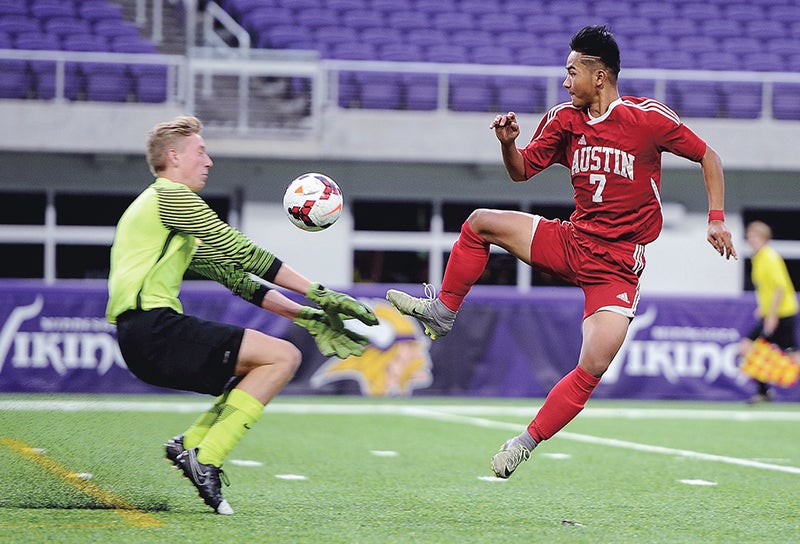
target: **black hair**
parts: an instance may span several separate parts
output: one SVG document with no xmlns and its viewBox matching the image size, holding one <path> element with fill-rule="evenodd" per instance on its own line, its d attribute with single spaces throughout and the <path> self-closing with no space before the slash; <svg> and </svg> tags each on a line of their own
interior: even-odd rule
<svg viewBox="0 0 800 544">
<path fill-rule="evenodd" d="M 620 54 L 618 45 L 611 31 L 604 25 L 587 26 L 578 31 L 571 39 L 569 44 L 572 51 L 599 58 L 613 74 L 615 79 L 618 75 L 620 70 Z"/>
</svg>

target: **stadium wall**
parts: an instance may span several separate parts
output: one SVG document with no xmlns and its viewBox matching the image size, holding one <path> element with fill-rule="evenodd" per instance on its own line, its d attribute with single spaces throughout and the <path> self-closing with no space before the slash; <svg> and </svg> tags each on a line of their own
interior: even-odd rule
<svg viewBox="0 0 800 544">
<path fill-rule="evenodd" d="M 559 378 L 576 365 L 581 339 L 582 293 L 574 288 L 538 288 L 523 296 L 512 288 L 476 288 L 461 311 L 456 326 L 447 337 L 431 343 L 415 320 L 397 313 L 384 299 L 385 285 L 359 285 L 350 292 L 373 307 L 381 322 L 375 328 L 350 324 L 371 338 L 364 356 L 342 360 L 321 356 L 308 332 L 233 296 L 218 284 L 191 281 L 181 293 L 186 311 L 201 317 L 242 324 L 291 341 L 303 351 L 303 365 L 285 389 L 285 394 L 340 394 L 372 396 L 446 395 L 500 397 L 544 397 Z M 117 345 L 115 328 L 105 320 L 106 288 L 103 282 L 60 282 L 54 285 L 25 281 L 0 281 L 0 393 L 156 393 L 165 391 L 141 382 L 128 372 Z M 738 342 L 752 324 L 753 296 L 731 297 L 645 297 L 623 347 L 595 393 L 597 398 L 618 398 L 740 401 L 754 394 L 754 383 L 739 371 Z M 780 387 L 778 400 L 800 401 L 800 388 Z"/>
</svg>

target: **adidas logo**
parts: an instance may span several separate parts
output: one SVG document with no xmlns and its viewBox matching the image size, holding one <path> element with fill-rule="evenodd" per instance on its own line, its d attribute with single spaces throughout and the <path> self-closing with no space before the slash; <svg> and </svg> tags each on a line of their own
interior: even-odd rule
<svg viewBox="0 0 800 544">
<path fill-rule="evenodd" d="M 581 136 L 578 142 L 579 145 L 587 145 L 586 138 L 585 140 L 585 135 L 581 135 Z"/>
<path fill-rule="evenodd" d="M 616 294 L 616 298 L 617 298 L 624 302 L 628 304 L 630 304 L 630 301 L 628 297 L 627 293 L 624 292 L 617 295 Z"/>
</svg>

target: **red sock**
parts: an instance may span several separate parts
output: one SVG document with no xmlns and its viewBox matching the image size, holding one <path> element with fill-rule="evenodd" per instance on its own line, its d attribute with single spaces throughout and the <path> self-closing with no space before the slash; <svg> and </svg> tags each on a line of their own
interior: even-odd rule
<svg viewBox="0 0 800 544">
<path fill-rule="evenodd" d="M 439 297 L 442 303 L 453 311 L 458 311 L 471 287 L 479 279 L 486 267 L 489 256 L 489 244 L 472 230 L 467 221 L 462 224 L 460 236 L 454 244 L 447 264 Z"/>
<path fill-rule="evenodd" d="M 548 395 L 542 407 L 528 427 L 528 432 L 537 443 L 550 438 L 560 430 L 575 417 L 583 408 L 600 379 L 592 375 L 578 365 L 576 368 L 562 378 L 553 388 Z"/>
</svg>

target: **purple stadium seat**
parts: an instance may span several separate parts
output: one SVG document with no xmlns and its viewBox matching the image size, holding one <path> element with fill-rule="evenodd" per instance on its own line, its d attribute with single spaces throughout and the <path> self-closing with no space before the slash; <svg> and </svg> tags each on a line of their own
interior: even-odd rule
<svg viewBox="0 0 800 544">
<path fill-rule="evenodd" d="M 591 5 L 592 17 L 597 20 L 609 21 L 621 17 L 630 15 L 631 11 L 630 5 L 626 2 L 620 2 L 616 0 L 601 0 Z"/>
<path fill-rule="evenodd" d="M 666 36 L 656 34 L 652 35 L 644 35 L 638 36 L 632 39 L 632 49 L 650 55 L 667 51 L 668 52 L 673 50 L 674 48 L 673 40 Z"/>
<path fill-rule="evenodd" d="M 132 85 L 134 94 L 139 101 L 150 103 L 160 103 L 166 101 L 167 95 L 167 85 L 168 69 L 167 65 L 151 64 L 128 64 L 128 71 L 133 81 Z M 150 54 L 157 54 L 157 47 L 150 41 L 140 37 L 124 36 L 118 36 L 111 41 L 111 50 L 115 52 L 127 53 Z"/>
<path fill-rule="evenodd" d="M 491 13 L 495 13 L 502 8 L 498 7 L 498 2 L 482 0 L 461 0 L 458 5 L 458 10 L 475 16 L 479 16 Z"/>
<path fill-rule="evenodd" d="M 435 74 L 419 73 L 408 73 L 400 75 L 405 87 L 405 105 L 407 110 L 427 111 L 436 109 L 438 98 L 438 76 Z"/>
<path fill-rule="evenodd" d="M 423 47 L 427 47 L 435 45 L 445 45 L 450 42 L 450 38 L 447 33 L 441 30 L 431 29 L 412 29 L 407 32 L 405 38 L 405 42 L 414 45 L 418 45 Z"/>
<path fill-rule="evenodd" d="M 331 9 L 341 12 L 354 11 L 365 11 L 370 9 L 370 3 L 366 0 L 325 0 L 325 7 Z"/>
<path fill-rule="evenodd" d="M 4 59 L 0 59 L 0 98 L 10 98 L 19 99 L 26 98 L 30 89 L 31 81 L 30 76 L 27 70 L 27 64 L 24 60 Z M 12 49 L 14 45 L 10 34 L 3 32 L 0 35 L 0 49 Z"/>
<path fill-rule="evenodd" d="M 342 26 L 349 27 L 360 31 L 369 28 L 378 28 L 383 26 L 383 16 L 380 12 L 374 11 L 367 11 L 353 10 L 341 14 L 341 22 Z"/>
<path fill-rule="evenodd" d="M 26 68 L 27 63 L 22 60 L 12 60 L 0 59 L 0 98 L 22 99 L 28 97 L 29 90 L 31 86 L 31 77 Z"/>
<path fill-rule="evenodd" d="M 652 21 L 657 21 L 665 19 L 678 17 L 678 10 L 675 4 L 667 2 L 643 2 L 628 4 L 634 9 L 631 10 L 636 16 L 646 18 Z"/>
<path fill-rule="evenodd" d="M 717 41 L 713 38 L 707 35 L 702 34 L 697 36 L 688 36 L 679 38 L 676 43 L 677 49 L 697 55 L 709 52 L 715 52 L 718 47 Z"/>
<path fill-rule="evenodd" d="M 787 69 L 792 72 L 800 72 L 800 52 L 787 56 Z"/>
<path fill-rule="evenodd" d="M 722 39 L 741 36 L 743 32 L 742 25 L 737 21 L 722 19 L 714 19 L 710 20 L 707 20 L 701 23 L 701 34 L 712 37 L 713 38 Z"/>
<path fill-rule="evenodd" d="M 772 5 L 766 8 L 770 20 L 778 21 L 786 23 L 800 22 L 800 6 L 796 2 L 791 5 L 785 4 Z"/>
<path fill-rule="evenodd" d="M 630 48 L 626 48 L 621 55 L 621 69 L 632 68 L 648 68 L 652 67 L 652 62 L 651 57 L 649 54 Z"/>
<path fill-rule="evenodd" d="M 541 78 L 503 76 L 495 78 L 493 82 L 496 90 L 498 111 L 513 111 L 519 113 L 526 113 L 541 112 L 545 110 L 546 88 L 546 80 Z"/>
<path fill-rule="evenodd" d="M 88 52 L 95 51 L 99 52 L 104 51 L 110 51 L 110 45 L 107 39 L 103 36 L 92 34 L 72 34 L 64 37 L 62 41 L 62 49 L 69 51 L 83 51 Z"/>
<path fill-rule="evenodd" d="M 288 25 L 296 23 L 294 13 L 289 8 L 280 8 L 273 7 L 269 8 L 257 8 L 242 14 L 240 21 L 241 26 L 252 34 L 257 34 L 263 29 L 278 25 Z"/>
<path fill-rule="evenodd" d="M 661 36 L 665 36 L 669 38 L 677 38 L 685 36 L 691 36 L 699 34 L 699 29 L 697 24 L 693 19 L 676 18 L 671 19 L 662 19 L 656 23 L 656 32 Z"/>
<path fill-rule="evenodd" d="M 695 68 L 703 70 L 722 70 L 735 71 L 741 69 L 741 64 L 737 55 L 727 52 L 715 50 L 703 52 L 696 56 L 696 61 Z"/>
<path fill-rule="evenodd" d="M 444 11 L 433 15 L 433 28 L 437 28 L 446 32 L 453 32 L 475 28 L 475 18 L 468 13 L 463 13 L 459 11 Z"/>
<path fill-rule="evenodd" d="M 60 37 L 71 34 L 82 34 L 91 33 L 92 29 L 88 21 L 75 17 L 55 17 L 45 21 L 43 27 L 47 33 L 58 35 Z"/>
<path fill-rule="evenodd" d="M 737 55 L 741 55 L 760 51 L 762 45 L 761 41 L 755 38 L 743 37 L 736 37 L 720 40 L 720 51 L 727 52 Z"/>
<path fill-rule="evenodd" d="M 261 8 L 268 8 L 279 7 L 278 1 L 256 0 L 224 0 L 221 7 L 239 21 L 243 15 L 253 10 Z"/>
<path fill-rule="evenodd" d="M 438 13 L 449 11 L 455 11 L 458 9 L 456 0 L 414 0 L 414 11 L 418 12 L 428 18 Z"/>
<path fill-rule="evenodd" d="M 28 4 L 27 0 L 0 0 L 0 16 L 13 15 L 19 15 L 28 16 Z"/>
<path fill-rule="evenodd" d="M 119 4 L 110 2 L 106 0 L 84 0 L 80 5 L 78 9 L 80 17 L 88 21 L 93 25 L 102 20 L 123 20 L 124 16 L 123 7 Z"/>
<path fill-rule="evenodd" d="M 720 116 L 722 109 L 720 101 L 720 94 L 716 83 L 712 82 L 692 81 L 671 81 L 666 84 L 667 105 L 674 105 L 675 111 L 682 117 L 716 118 Z"/>
<path fill-rule="evenodd" d="M 456 45 L 460 45 L 472 48 L 498 45 L 496 40 L 500 37 L 485 30 L 478 30 L 468 29 L 470 30 L 450 32 L 449 42 Z"/>
<path fill-rule="evenodd" d="M 773 88 L 773 115 L 776 119 L 785 120 L 800 120 L 800 101 L 796 99 L 800 94 L 800 84 L 784 83 L 776 83 Z"/>
<path fill-rule="evenodd" d="M 376 57 L 375 47 L 370 44 L 354 42 L 343 42 L 333 46 L 327 58 L 354 60 L 374 60 Z"/>
<path fill-rule="evenodd" d="M 316 29 L 313 35 L 313 40 L 317 50 L 321 53 L 341 43 L 351 43 L 358 42 L 358 33 L 353 29 L 348 27 L 328 26 L 324 26 Z"/>
<path fill-rule="evenodd" d="M 313 31 L 320 27 L 326 26 L 337 25 L 341 26 L 340 18 L 338 12 L 334 10 L 326 8 L 308 8 L 296 12 L 295 20 L 295 24 Z"/>
<path fill-rule="evenodd" d="M 755 119 L 760 117 L 762 109 L 762 83 L 740 82 L 721 82 L 719 86 L 721 94 L 726 104 L 725 109 L 729 118 L 740 119 Z"/>
<path fill-rule="evenodd" d="M 281 7 L 290 9 L 296 12 L 307 9 L 319 9 L 325 7 L 325 0 L 278 0 L 276 5 Z"/>
<path fill-rule="evenodd" d="M 494 109 L 494 100 L 492 86 L 491 82 L 492 78 L 487 76 L 454 74 L 449 77 L 449 108 L 454 111 L 465 112 L 486 112 Z"/>
<path fill-rule="evenodd" d="M 338 84 L 337 88 L 338 94 L 338 106 L 345 108 L 358 107 L 358 95 L 359 89 L 353 72 L 340 72 L 338 75 Z"/>
<path fill-rule="evenodd" d="M 655 83 L 653 80 L 643 79 L 638 79 L 622 78 L 619 83 L 620 92 L 620 96 L 646 97 L 653 97 L 655 93 Z"/>
<path fill-rule="evenodd" d="M 381 12 L 386 16 L 396 12 L 406 12 L 411 11 L 415 8 L 412 0 L 371 0 L 370 5 L 373 10 Z"/>
<path fill-rule="evenodd" d="M 623 36 L 628 37 L 632 37 L 644 35 L 651 35 L 654 31 L 654 24 L 650 18 L 642 16 L 625 15 L 611 20 L 610 26 L 619 42 L 619 37 Z"/>
<path fill-rule="evenodd" d="M 652 65 L 654 68 L 669 69 L 693 69 L 695 61 L 695 56 L 685 51 L 671 50 L 673 51 L 663 51 L 653 54 L 652 59 Z"/>
<path fill-rule="evenodd" d="M 86 98 L 93 101 L 101 101 L 122 102 L 127 100 L 131 85 L 127 65 L 115 63 L 80 62 L 77 66 L 84 77 L 85 84 Z M 102 36 L 90 34 L 76 34 L 65 37 L 62 45 L 64 50 L 89 52 L 96 51 L 110 51 L 109 42 Z"/>
<path fill-rule="evenodd" d="M 781 55 L 793 55 L 800 52 L 800 40 L 782 37 L 767 40 L 764 49 L 766 53 L 773 53 Z"/>
<path fill-rule="evenodd" d="M 406 43 L 397 43 L 393 42 L 378 46 L 377 60 L 404 62 L 423 62 L 423 51 L 420 46 Z"/>
<path fill-rule="evenodd" d="M 744 35 L 761 40 L 765 40 L 782 37 L 786 34 L 786 26 L 781 22 L 774 20 L 758 20 L 745 23 L 745 28 Z"/>
<path fill-rule="evenodd" d="M 31 15 L 37 18 L 41 21 L 45 21 L 57 17 L 63 17 L 74 18 L 79 16 L 75 5 L 72 1 L 54 0 L 34 0 L 30 5 L 30 11 Z"/>
<path fill-rule="evenodd" d="M 454 63 L 469 63 L 468 52 L 465 46 L 443 45 L 433 45 L 427 48 L 425 55 L 427 61 L 431 62 Z"/>
<path fill-rule="evenodd" d="M 31 60 L 29 64 L 33 77 L 35 91 L 38 98 L 45 99 L 53 99 L 56 94 L 56 62 L 47 60 Z M 61 43 L 58 37 L 54 35 L 36 32 L 18 34 L 15 40 L 15 47 L 19 49 L 49 51 L 61 50 Z M 82 85 L 82 78 L 75 63 L 65 63 L 64 96 L 69 99 L 76 99 Z"/>
<path fill-rule="evenodd" d="M 295 25 L 279 25 L 262 30 L 257 36 L 256 39 L 255 47 L 259 48 L 280 49 L 315 49 L 315 44 L 313 38 L 310 32 L 303 28 Z"/>
<path fill-rule="evenodd" d="M 366 28 L 361 31 L 359 38 L 360 41 L 364 43 L 369 43 L 376 46 L 392 43 L 404 43 L 404 35 L 399 29 L 380 27 L 382 28 Z"/>
<path fill-rule="evenodd" d="M 564 66 L 567 55 L 553 49 L 536 47 L 520 48 L 516 52 L 516 58 L 518 63 L 522 65 L 533 66 Z"/>
<path fill-rule="evenodd" d="M 93 33 L 104 37 L 110 41 L 119 36 L 129 36 L 140 37 L 140 32 L 138 26 L 131 22 L 126 20 L 114 19 L 102 19 L 97 21 L 93 25 Z"/>
<path fill-rule="evenodd" d="M 402 102 L 402 83 L 399 74 L 370 72 L 359 72 L 355 74 L 355 79 L 360 89 L 359 98 L 360 107 L 367 109 L 400 109 Z"/>
<path fill-rule="evenodd" d="M 568 32 L 560 30 L 565 28 L 566 24 L 565 18 L 557 15 L 553 15 L 548 12 L 547 14 L 535 14 L 527 16 L 522 19 L 522 23 L 517 26 L 522 29 L 537 29 L 537 34 L 540 34 L 540 42 L 541 40 L 541 34 L 545 33 L 566 34 Z M 561 45 L 566 48 L 568 45 L 568 39 L 562 41 Z"/>
<path fill-rule="evenodd" d="M 743 69 L 753 71 L 776 72 L 780 72 L 785 70 L 785 63 L 781 55 L 774 53 L 752 53 L 742 56 L 742 65 Z"/>
<path fill-rule="evenodd" d="M 0 16 L 0 32 L 7 32 L 13 36 L 21 33 L 34 32 L 41 32 L 42 30 L 39 20 L 33 17 L 25 15 L 6 15 L 4 16 Z"/>
<path fill-rule="evenodd" d="M 696 21 L 700 23 L 711 20 L 719 20 L 722 16 L 722 11 L 720 7 L 712 3 L 702 2 L 694 2 L 680 5 L 676 17 Z"/>
<path fill-rule="evenodd" d="M 469 49 L 469 61 L 476 64 L 486 64 L 509 65 L 515 64 L 516 61 L 515 56 L 510 48 L 499 46 L 478 46 Z"/>
<path fill-rule="evenodd" d="M 506 31 L 494 36 L 493 41 L 496 45 L 507 47 L 517 50 L 524 48 L 536 47 L 538 44 L 538 36 L 536 33 L 524 31 Z"/>
<path fill-rule="evenodd" d="M 742 23 L 746 23 L 751 21 L 764 19 L 766 15 L 762 6 L 755 5 L 751 3 L 736 3 L 724 6 L 723 7 L 723 18 L 727 20 L 736 21 Z"/>
<path fill-rule="evenodd" d="M 403 11 L 389 14 L 388 21 L 385 26 L 403 31 L 409 31 L 415 29 L 427 29 L 432 28 L 431 22 L 427 14 L 417 11 Z"/>
<path fill-rule="evenodd" d="M 800 21 L 789 24 L 788 35 L 793 38 L 800 40 Z"/>
</svg>

